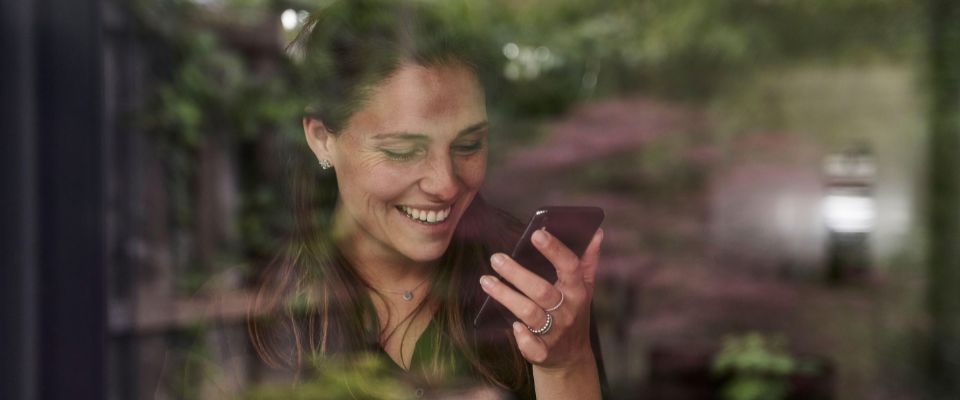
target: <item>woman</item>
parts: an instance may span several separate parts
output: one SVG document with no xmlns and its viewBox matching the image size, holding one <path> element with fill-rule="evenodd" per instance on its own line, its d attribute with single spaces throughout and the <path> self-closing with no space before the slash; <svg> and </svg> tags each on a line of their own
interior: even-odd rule
<svg viewBox="0 0 960 400">
<path fill-rule="evenodd" d="M 488 131 L 485 95 L 479 78 L 483 49 L 469 47 L 476 42 L 447 29 L 426 9 L 380 1 L 341 1 L 313 14 L 290 47 L 304 66 L 304 92 L 310 98 L 302 128 L 315 164 L 296 193 L 296 232 L 288 255 L 276 261 L 267 271 L 251 314 L 274 317 L 250 319 L 249 330 L 254 345 L 266 363 L 303 370 L 311 360 L 319 370 L 328 362 L 357 359 L 362 354 L 385 354 L 402 374 L 421 385 L 438 387 L 480 383 L 509 391 L 517 398 L 580 399 L 600 398 L 599 351 L 591 338 L 590 303 L 602 232 L 598 231 L 581 259 L 544 231 L 534 235 L 534 244 L 557 268 L 559 279 L 555 286 L 522 268 L 507 255 L 523 227 L 516 220 L 485 204 L 478 192 L 485 177 Z M 482 336 L 470 324 L 486 294 L 517 315 L 512 331 Z M 493 271 L 520 289 L 516 291 L 495 277 Z"/>
</svg>

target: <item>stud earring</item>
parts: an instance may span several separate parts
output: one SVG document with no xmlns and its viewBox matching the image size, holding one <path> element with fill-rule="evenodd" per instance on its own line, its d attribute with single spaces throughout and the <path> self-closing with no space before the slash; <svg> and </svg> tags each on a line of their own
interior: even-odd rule
<svg viewBox="0 0 960 400">
<path fill-rule="evenodd" d="M 326 170 L 332 167 L 332 165 L 329 160 L 325 159 L 321 159 L 320 161 L 319 159 L 319 164 L 323 170 Z"/>
</svg>

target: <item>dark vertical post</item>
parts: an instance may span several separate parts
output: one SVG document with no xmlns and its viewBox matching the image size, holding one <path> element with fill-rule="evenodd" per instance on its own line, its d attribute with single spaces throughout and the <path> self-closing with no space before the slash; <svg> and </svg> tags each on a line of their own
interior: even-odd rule
<svg viewBox="0 0 960 400">
<path fill-rule="evenodd" d="M 929 302 L 932 321 L 932 366 L 930 375 L 934 381 L 934 398 L 960 398 L 960 306 L 960 2 L 953 0 L 930 0 L 930 17 L 931 26 L 929 45 L 930 57 L 931 117 L 929 179 Z"/>
<path fill-rule="evenodd" d="M 0 325 L 0 399 L 104 399 L 104 357 L 105 321 L 103 273 L 105 237 L 102 228 L 104 222 L 102 153 L 99 0 L 6 0 L 0 3 L 0 54 L 5 55 L 0 67 L 0 209 Z"/>
<path fill-rule="evenodd" d="M 0 3 L 0 52 L 4 60 L 0 64 L 0 356 L 0 399 L 35 399 L 36 394 L 38 371 L 36 342 L 38 313 L 36 287 L 37 252 L 34 244 L 36 228 L 34 105 L 33 4 L 30 0 L 5 0 Z"/>
<path fill-rule="evenodd" d="M 36 97 L 35 119 L 38 224 L 36 246 L 39 264 L 39 351 L 40 369 L 38 394 L 40 399 L 102 399 L 106 397 L 104 368 L 106 331 L 104 277 L 105 251 L 103 186 L 102 69 L 100 14 L 100 0 L 39 0 L 35 2 L 36 55 Z"/>
</svg>

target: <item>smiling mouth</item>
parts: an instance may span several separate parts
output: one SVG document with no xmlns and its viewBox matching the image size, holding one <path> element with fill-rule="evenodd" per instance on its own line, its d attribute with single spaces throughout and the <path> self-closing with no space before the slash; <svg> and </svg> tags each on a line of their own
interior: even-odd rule
<svg viewBox="0 0 960 400">
<path fill-rule="evenodd" d="M 396 206 L 397 209 L 408 218 L 417 222 L 430 225 L 436 225 L 445 222 L 449 217 L 453 208 L 451 206 L 441 210 L 426 210 L 418 209 L 406 206 Z"/>
</svg>

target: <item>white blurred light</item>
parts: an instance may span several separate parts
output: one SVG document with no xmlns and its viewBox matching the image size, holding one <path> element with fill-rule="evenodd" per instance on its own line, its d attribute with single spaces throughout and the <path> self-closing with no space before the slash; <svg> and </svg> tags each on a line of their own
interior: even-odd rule
<svg viewBox="0 0 960 400">
<path fill-rule="evenodd" d="M 870 157 L 860 156 L 851 157 L 841 154 L 836 154 L 825 157 L 823 168 L 827 175 L 832 177 L 851 178 L 869 179 L 874 177 L 877 173 L 875 164 Z"/>
<path fill-rule="evenodd" d="M 537 78 L 540 74 L 540 68 L 538 64 L 534 63 L 528 63 L 523 70 L 522 77 L 527 80 L 532 80 Z"/>
<path fill-rule="evenodd" d="M 550 49 L 544 46 L 540 46 L 535 49 L 535 57 L 537 61 L 541 63 L 545 63 L 550 60 L 552 55 L 551 54 Z"/>
<path fill-rule="evenodd" d="M 295 29 L 298 23 L 298 12 L 292 9 L 288 9 L 283 11 L 281 15 L 281 23 L 284 29 L 288 31 Z"/>
<path fill-rule="evenodd" d="M 533 64 L 536 62 L 533 48 L 527 47 L 522 47 L 518 52 L 517 59 L 521 62 L 525 64 Z"/>
<path fill-rule="evenodd" d="M 503 49 L 503 53 L 505 57 L 512 60 L 516 58 L 520 53 L 520 47 L 516 44 L 511 42 L 504 45 Z"/>
<path fill-rule="evenodd" d="M 309 13 L 307 11 L 301 10 L 297 12 L 297 20 L 299 24 L 303 24 L 307 19 L 309 17 Z"/>
<path fill-rule="evenodd" d="M 506 78 L 512 81 L 515 81 L 519 79 L 521 74 L 521 69 L 519 64 L 511 62 L 504 67 L 504 74 Z"/>
<path fill-rule="evenodd" d="M 861 233 L 868 232 L 873 228 L 875 216 L 875 209 L 874 200 L 869 197 L 860 195 L 838 194 L 834 194 L 826 196 L 823 206 L 823 213 L 827 227 L 831 230 L 838 233 Z"/>
</svg>

